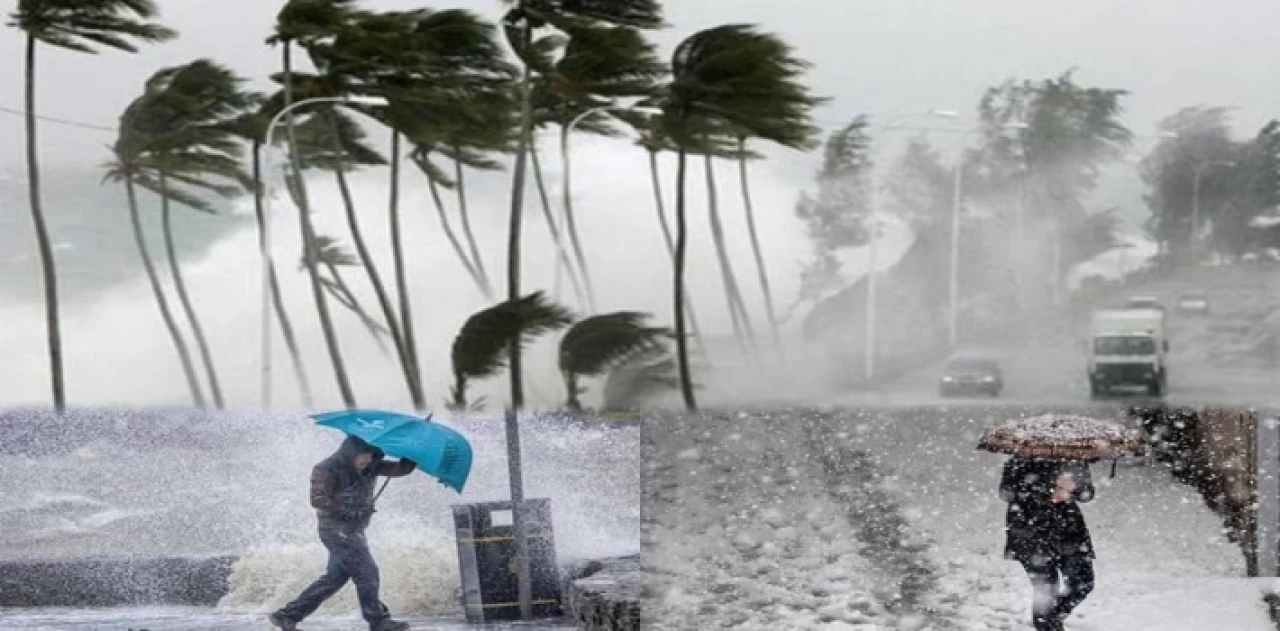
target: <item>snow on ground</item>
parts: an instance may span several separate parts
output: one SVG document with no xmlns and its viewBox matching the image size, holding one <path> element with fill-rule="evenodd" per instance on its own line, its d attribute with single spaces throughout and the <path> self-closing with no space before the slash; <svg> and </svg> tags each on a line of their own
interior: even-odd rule
<svg viewBox="0 0 1280 631">
<path fill-rule="evenodd" d="M 830 629 L 931 629 L 1000 630 L 1029 628 L 1030 585 L 1018 564 L 1002 559 L 1004 506 L 996 494 L 1002 457 L 973 449 L 984 426 L 1004 420 L 1003 411 L 967 406 L 868 411 L 788 412 L 672 418 L 651 423 L 646 433 L 645 560 L 648 585 L 644 614 L 653 628 Z M 1271 579 L 1245 579 L 1241 551 L 1223 537 L 1221 524 L 1194 491 L 1155 466 L 1122 466 L 1111 480 L 1108 466 L 1094 465 L 1097 499 L 1082 506 L 1098 551 L 1096 590 L 1067 623 L 1072 631 L 1166 630 L 1228 628 L 1238 631 L 1271 630 L 1260 593 Z"/>
</svg>

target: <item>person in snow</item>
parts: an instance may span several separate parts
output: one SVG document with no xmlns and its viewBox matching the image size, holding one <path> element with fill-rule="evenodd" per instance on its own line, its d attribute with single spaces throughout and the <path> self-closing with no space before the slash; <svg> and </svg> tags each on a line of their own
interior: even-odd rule
<svg viewBox="0 0 1280 631">
<path fill-rule="evenodd" d="M 1084 600 L 1094 587 L 1093 561 L 1095 557 L 1090 535 L 1078 503 L 1091 501 L 1095 492 L 1087 463 L 1079 461 L 1043 460 L 1014 457 L 1005 462 L 999 491 L 1001 499 L 1009 504 L 1006 517 L 1006 558 L 1021 562 L 1033 585 L 1033 626 L 1038 631 L 1062 631 L 1065 618 Z M 1065 584 L 1065 590 L 1059 590 L 1060 578 Z"/>
<path fill-rule="evenodd" d="M 377 476 L 398 477 L 409 475 L 417 466 L 412 460 L 401 459 L 397 462 L 384 462 L 382 451 L 353 436 L 348 436 L 335 453 L 314 467 L 310 479 L 310 504 L 317 511 L 319 538 L 330 553 L 326 572 L 286 606 L 270 614 L 269 621 L 283 631 L 295 631 L 297 623 L 311 614 L 326 600 L 335 594 L 350 580 L 355 584 L 362 615 L 368 623 L 370 631 L 405 631 L 410 625 L 392 619 L 385 605 L 379 600 L 379 571 L 367 545 L 365 531 L 374 512 L 373 491 Z"/>
</svg>

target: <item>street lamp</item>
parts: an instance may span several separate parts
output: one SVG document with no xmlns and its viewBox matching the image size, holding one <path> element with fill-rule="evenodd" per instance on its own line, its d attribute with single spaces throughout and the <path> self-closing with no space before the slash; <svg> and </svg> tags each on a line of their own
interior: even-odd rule
<svg viewBox="0 0 1280 631">
<path fill-rule="evenodd" d="M 1199 263 L 1199 240 L 1198 235 L 1200 227 L 1200 201 L 1201 179 L 1206 170 L 1214 166 L 1231 167 L 1237 166 L 1237 162 L 1225 160 L 1214 160 L 1197 163 L 1193 168 L 1192 219 L 1191 223 L 1190 238 L 1192 249 L 1192 257 L 1194 262 Z"/>
<path fill-rule="evenodd" d="M 270 208 L 273 192 L 268 179 L 261 184 L 266 188 L 263 192 L 262 260 L 262 295 L 261 332 L 261 375 L 262 403 L 264 410 L 271 407 L 271 348 L 270 321 L 271 299 L 270 271 L 272 266 L 270 242 L 271 213 Z M 333 102 L 351 105 L 384 106 L 388 105 L 386 98 L 365 95 L 351 95 L 338 97 L 316 97 L 297 101 L 282 109 L 272 118 L 265 131 L 264 142 L 269 151 L 275 147 L 274 140 L 275 129 L 288 113 L 302 106 L 320 103 Z M 291 157 L 292 146 L 285 151 Z"/>
<path fill-rule="evenodd" d="M 949 344 L 952 349 L 956 347 L 958 340 L 958 285 L 959 251 L 961 223 L 963 150 L 963 146 L 958 153 L 954 169 L 953 180 L 949 266 L 949 292 L 948 325 Z M 956 119 L 960 117 L 960 113 L 953 110 L 936 109 L 931 111 L 932 115 L 939 118 Z"/>
</svg>

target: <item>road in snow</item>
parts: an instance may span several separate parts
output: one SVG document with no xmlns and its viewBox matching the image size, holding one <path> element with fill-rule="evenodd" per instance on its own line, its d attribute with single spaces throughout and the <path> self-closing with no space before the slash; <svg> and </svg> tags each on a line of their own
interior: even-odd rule
<svg viewBox="0 0 1280 631">
<path fill-rule="evenodd" d="M 745 629 L 927 629 L 998 630 L 1028 628 L 1030 587 L 1019 565 L 1001 558 L 1004 505 L 996 495 L 1001 457 L 972 450 L 981 429 L 1020 410 L 974 406 L 869 411 L 786 412 L 671 418 L 650 423 L 645 435 L 644 560 L 648 590 L 643 610 L 647 622 L 660 630 L 731 627 Z M 1098 588 L 1067 624 L 1072 631 L 1115 631 L 1136 629 L 1264 631 L 1272 628 L 1261 604 L 1261 587 L 1270 580 L 1245 579 L 1241 551 L 1223 537 L 1221 524 L 1191 488 L 1176 483 L 1161 467 L 1121 466 L 1115 479 L 1108 478 L 1108 467 L 1094 467 L 1097 499 L 1083 507 L 1098 550 Z"/>
</svg>

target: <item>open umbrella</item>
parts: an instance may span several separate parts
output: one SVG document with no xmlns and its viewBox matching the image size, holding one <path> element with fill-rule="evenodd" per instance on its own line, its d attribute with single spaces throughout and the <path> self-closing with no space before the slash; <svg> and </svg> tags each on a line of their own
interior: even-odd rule
<svg viewBox="0 0 1280 631">
<path fill-rule="evenodd" d="M 385 454 L 398 458 L 407 458 L 416 462 L 418 469 L 436 478 L 446 486 L 461 493 L 469 474 L 472 462 L 472 449 L 466 438 L 454 429 L 425 418 L 381 410 L 365 409 L 352 409 L 310 415 L 321 425 L 336 428 L 382 450 Z"/>
<path fill-rule="evenodd" d="M 1140 434 L 1115 422 L 1078 415 L 1046 414 L 1040 416 L 1010 420 L 984 431 L 978 443 L 978 449 L 1028 458 L 1047 459 L 1095 460 L 1141 454 L 1144 449 Z"/>
</svg>

